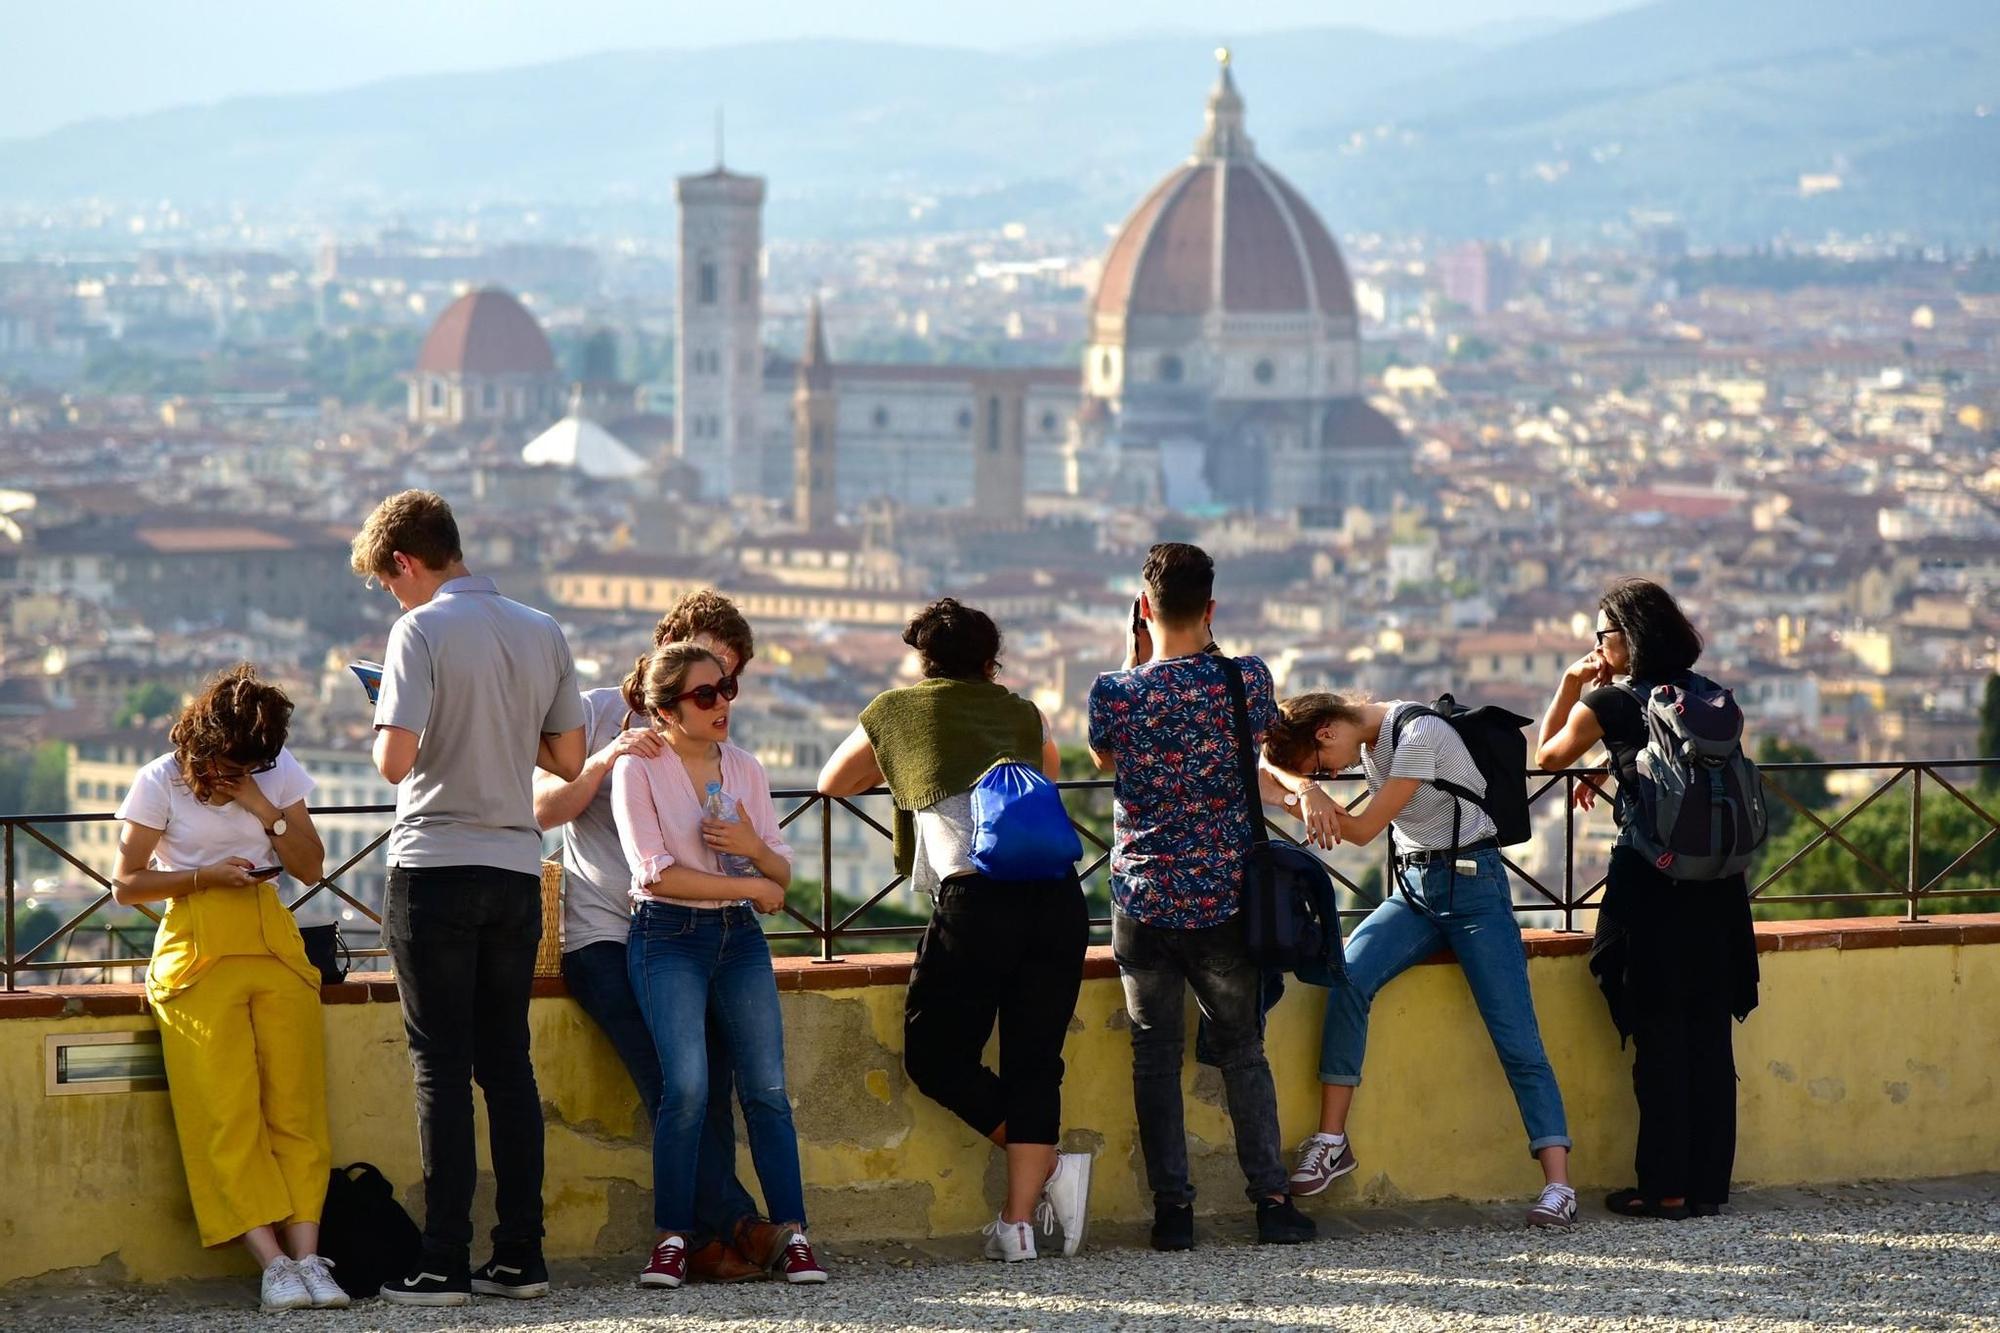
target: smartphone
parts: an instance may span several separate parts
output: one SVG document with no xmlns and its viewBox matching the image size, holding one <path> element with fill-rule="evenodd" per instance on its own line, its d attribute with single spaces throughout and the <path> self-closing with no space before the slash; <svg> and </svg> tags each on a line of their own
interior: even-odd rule
<svg viewBox="0 0 2000 1333">
<path fill-rule="evenodd" d="M 1141 614 L 1141 599 L 1135 596 L 1132 605 L 1131 628 L 1135 635 L 1146 627 Z"/>
<path fill-rule="evenodd" d="M 253 869 L 247 872 L 252 881 L 263 881 L 273 879 L 283 873 L 283 867 L 280 863 L 269 866 Z"/>
</svg>

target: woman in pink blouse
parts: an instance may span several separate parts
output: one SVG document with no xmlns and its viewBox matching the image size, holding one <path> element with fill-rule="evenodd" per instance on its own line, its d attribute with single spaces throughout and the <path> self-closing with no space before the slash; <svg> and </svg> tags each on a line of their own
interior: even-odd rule
<svg viewBox="0 0 2000 1333">
<path fill-rule="evenodd" d="M 688 1237 L 696 1230 L 694 1201 L 699 1189 L 715 1191 L 732 1164 L 698 1150 L 708 1099 L 707 1025 L 716 1025 L 737 1071 L 737 1086 L 767 1215 L 792 1231 L 779 1267 L 789 1283 L 825 1282 L 827 1276 L 807 1241 L 799 1155 L 784 1071 L 782 1024 L 770 952 L 757 914 L 780 911 L 791 875 L 791 849 L 783 842 L 764 769 L 750 753 L 728 742 L 730 710 L 738 685 L 714 654 L 692 643 L 659 647 L 627 683 L 627 697 L 640 697 L 667 744 L 656 757 L 627 753 L 613 767 L 613 812 L 632 878 L 633 915 L 627 956 L 631 982 L 660 1060 L 663 1087 L 653 1136 L 656 1242 L 639 1282 L 647 1286 L 679 1287 L 686 1278 Z"/>
</svg>

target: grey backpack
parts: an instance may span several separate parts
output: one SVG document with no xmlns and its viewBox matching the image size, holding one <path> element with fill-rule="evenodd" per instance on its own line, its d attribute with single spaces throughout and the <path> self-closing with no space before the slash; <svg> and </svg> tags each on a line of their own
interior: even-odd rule
<svg viewBox="0 0 2000 1333">
<path fill-rule="evenodd" d="M 1637 779 L 1625 803 L 1627 816 L 1620 838 L 1648 857 L 1660 872 L 1676 880 L 1714 880 L 1747 871 L 1767 835 L 1767 818 L 1758 769 L 1742 748 L 1743 716 L 1730 691 L 1701 675 L 1690 673 L 1677 682 L 1658 685 L 1645 695 L 1627 681 L 1620 684 L 1640 702 L 1648 740 L 1636 759 Z"/>
</svg>

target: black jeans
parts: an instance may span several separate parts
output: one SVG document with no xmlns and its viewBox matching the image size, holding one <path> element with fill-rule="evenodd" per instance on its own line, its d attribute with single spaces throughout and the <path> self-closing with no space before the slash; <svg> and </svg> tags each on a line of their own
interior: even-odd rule
<svg viewBox="0 0 2000 1333">
<path fill-rule="evenodd" d="M 1281 1154 L 1274 1082 L 1264 1049 L 1261 1026 L 1262 972 L 1248 957 L 1240 916 L 1212 928 L 1189 930 L 1160 929 L 1113 911 L 1113 944 L 1131 1021 L 1135 1110 L 1150 1184 L 1157 1205 L 1193 1202 L 1181 1085 L 1185 1041 L 1184 996 L 1190 986 L 1208 1026 L 1221 1073 L 1247 1195 L 1254 1201 L 1287 1193 L 1288 1173 Z"/>
<path fill-rule="evenodd" d="M 1683 1197 L 1696 1204 L 1726 1203 L 1735 1150 L 1737 1089 L 1733 1053 L 1731 911 L 1741 912 L 1742 881 L 1671 881 L 1621 848 L 1611 866 L 1619 908 L 1626 916 L 1630 951 L 1624 999 L 1635 1049 L 1634 1088 L 1640 1115 L 1636 1157 L 1637 1189 L 1651 1199 Z"/>
<path fill-rule="evenodd" d="M 571 996 L 604 1031 L 631 1076 L 647 1113 L 649 1131 L 657 1119 L 663 1080 L 652 1034 L 647 1026 L 629 978 L 627 940 L 599 941 L 563 954 L 564 979 Z M 755 1202 L 735 1173 L 736 1143 L 731 1097 L 735 1070 L 717 1025 L 711 1025 L 707 1041 L 710 1093 L 700 1152 L 730 1164 L 721 1191 L 698 1190 L 695 1202 L 695 1249 L 711 1238 L 729 1240 L 742 1220 L 762 1220 Z"/>
<path fill-rule="evenodd" d="M 942 885 L 934 914 L 919 945 L 906 997 L 904 1066 L 917 1088 L 985 1137 L 1004 1123 L 1009 1144 L 1056 1144 L 1060 1138 L 1062 1050 L 1079 992 L 1088 934 L 1088 912 L 1075 875 L 1058 880 L 1005 882 L 972 875 Z M 982 1065 L 982 1053 L 998 1019 L 1000 1041 L 998 1074 Z"/>
<path fill-rule="evenodd" d="M 485 1093 L 496 1190 L 497 1225 L 491 1235 L 496 1249 L 538 1249 L 543 1232 L 544 1121 L 530 1053 L 528 1009 L 541 923 L 539 881 L 534 875 L 488 867 L 391 867 L 385 895 L 383 935 L 394 963 L 413 1069 L 425 1184 L 425 1262 L 460 1271 L 468 1264 L 476 1168 L 471 1083 L 475 1078 Z"/>
</svg>

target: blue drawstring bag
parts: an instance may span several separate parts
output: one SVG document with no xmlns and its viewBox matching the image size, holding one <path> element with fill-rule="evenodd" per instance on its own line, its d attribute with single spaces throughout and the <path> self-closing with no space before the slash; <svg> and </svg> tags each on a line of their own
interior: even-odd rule
<svg viewBox="0 0 2000 1333">
<path fill-rule="evenodd" d="M 980 874 L 996 880 L 1022 881 L 1063 878 L 1071 875 L 1084 850 L 1056 787 L 1038 770 L 1014 760 L 1003 760 L 990 767 L 971 790 L 974 837 L 969 861 Z"/>
</svg>

